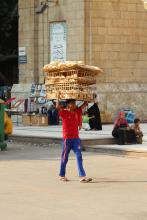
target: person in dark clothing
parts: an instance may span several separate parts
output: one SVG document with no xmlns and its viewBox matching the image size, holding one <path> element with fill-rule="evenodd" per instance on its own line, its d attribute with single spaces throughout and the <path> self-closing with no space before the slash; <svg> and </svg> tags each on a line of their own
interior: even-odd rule
<svg viewBox="0 0 147 220">
<path fill-rule="evenodd" d="M 52 110 L 52 105 L 51 105 L 48 110 L 47 112 L 48 120 L 48 124 L 51 125 L 52 125 L 52 112 L 51 108 Z"/>
<path fill-rule="evenodd" d="M 53 104 L 50 108 L 47 113 L 49 118 L 49 124 L 52 125 L 59 125 L 59 121 L 58 110 L 55 105 L 55 103 L 53 103 Z"/>
<path fill-rule="evenodd" d="M 97 99 L 96 101 L 97 96 L 95 94 L 95 101 L 88 109 L 88 116 L 91 117 L 93 117 L 89 119 L 89 125 L 91 130 L 102 130 L 102 126 L 100 112 L 98 105 Z"/>
<path fill-rule="evenodd" d="M 59 120 L 58 111 L 56 107 L 57 106 L 53 106 L 52 111 L 52 124 L 55 125 L 59 125 Z"/>
</svg>

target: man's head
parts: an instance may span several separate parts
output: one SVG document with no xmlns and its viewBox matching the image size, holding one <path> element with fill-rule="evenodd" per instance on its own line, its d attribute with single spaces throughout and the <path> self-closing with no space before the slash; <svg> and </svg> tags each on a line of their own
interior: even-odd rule
<svg viewBox="0 0 147 220">
<path fill-rule="evenodd" d="M 67 108 L 71 110 L 71 111 L 75 110 L 76 106 L 76 100 L 74 99 L 69 99 L 66 101 L 67 107 Z"/>
<path fill-rule="evenodd" d="M 93 98 L 96 99 L 97 98 L 97 94 L 95 93 L 93 93 Z"/>
<path fill-rule="evenodd" d="M 139 118 L 135 118 L 134 120 L 134 124 L 139 125 L 140 123 L 140 119 Z"/>
</svg>

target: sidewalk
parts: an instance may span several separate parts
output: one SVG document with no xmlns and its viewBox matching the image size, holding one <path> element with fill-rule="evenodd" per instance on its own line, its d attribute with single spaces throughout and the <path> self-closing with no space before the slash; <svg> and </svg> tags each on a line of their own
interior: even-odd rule
<svg viewBox="0 0 147 220">
<path fill-rule="evenodd" d="M 138 155 L 147 157 L 147 124 L 141 124 L 141 128 L 144 134 L 143 140 L 143 144 L 129 145 L 116 145 L 115 141 L 111 134 L 113 126 L 114 125 L 103 125 L 103 130 L 101 131 L 84 131 L 83 128 L 80 132 L 80 136 L 82 143 L 86 150 L 91 151 L 93 151 L 101 153 L 130 155 Z M 36 144 L 45 145 L 56 144 L 60 144 L 62 139 L 62 131 L 61 126 L 36 127 L 29 126 L 25 127 L 21 126 L 14 126 L 14 130 L 13 134 L 10 138 L 10 140 L 19 142 Z"/>
</svg>

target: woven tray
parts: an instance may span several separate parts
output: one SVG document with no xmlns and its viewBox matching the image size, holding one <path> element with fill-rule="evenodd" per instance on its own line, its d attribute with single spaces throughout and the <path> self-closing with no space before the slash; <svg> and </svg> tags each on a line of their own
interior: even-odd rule
<svg viewBox="0 0 147 220">
<path fill-rule="evenodd" d="M 90 102 L 93 101 L 93 96 L 92 94 L 88 94 L 80 92 L 78 92 L 74 94 L 73 93 L 69 91 L 68 94 L 66 91 L 66 93 L 63 91 L 60 92 L 60 98 L 58 99 L 62 100 L 73 99 L 77 100 L 81 100 Z M 46 94 L 46 98 L 49 100 L 56 99 L 58 98 L 58 93 L 56 92 L 52 92 L 54 93 L 47 92 Z"/>
<path fill-rule="evenodd" d="M 91 85 L 96 84 L 96 79 L 92 78 L 85 77 L 84 79 L 84 77 L 74 78 L 66 78 L 68 77 L 64 78 L 56 77 L 51 77 L 47 76 L 46 78 L 45 76 L 45 85 L 60 84 L 68 83 L 72 84 L 73 83 L 82 84 Z"/>
<path fill-rule="evenodd" d="M 68 64 L 70 63 L 60 63 L 56 62 L 58 63 L 55 62 L 55 64 L 48 64 L 43 67 L 43 71 L 46 73 L 50 74 L 51 73 L 65 71 L 76 70 L 83 71 L 87 71 L 91 73 L 92 74 L 96 75 L 102 72 L 102 70 L 100 68 L 93 66 L 81 64 L 77 64 L 73 62 L 74 63 Z"/>
</svg>

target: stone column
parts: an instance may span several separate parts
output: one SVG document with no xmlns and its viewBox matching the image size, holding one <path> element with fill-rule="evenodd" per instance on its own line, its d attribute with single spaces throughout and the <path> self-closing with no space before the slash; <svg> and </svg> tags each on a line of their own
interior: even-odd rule
<svg viewBox="0 0 147 220">
<path fill-rule="evenodd" d="M 16 96 L 18 98 L 28 98 L 30 93 L 31 85 L 33 83 L 38 83 L 39 79 L 38 72 L 38 65 L 37 67 L 38 59 L 38 24 L 37 20 L 38 18 L 35 12 L 35 9 L 38 3 L 38 1 L 34 0 L 19 0 L 19 47 L 24 47 L 26 51 L 27 59 L 27 63 L 21 64 L 19 64 L 19 84 L 17 84 L 13 85 L 12 92 L 12 96 Z"/>
</svg>

